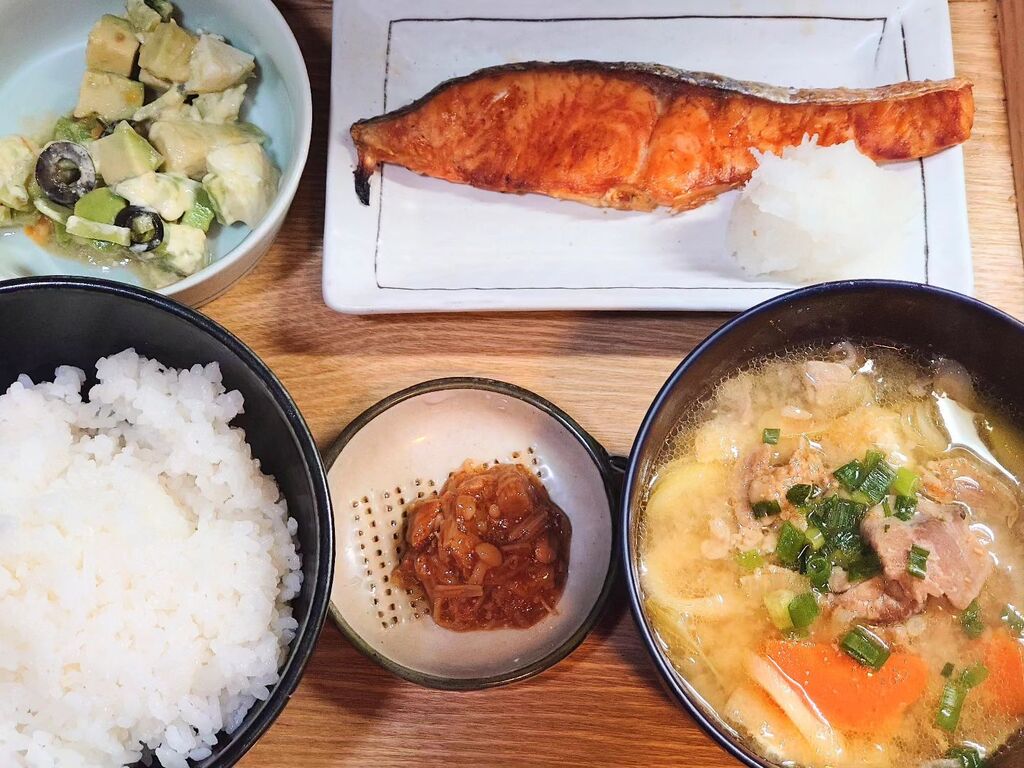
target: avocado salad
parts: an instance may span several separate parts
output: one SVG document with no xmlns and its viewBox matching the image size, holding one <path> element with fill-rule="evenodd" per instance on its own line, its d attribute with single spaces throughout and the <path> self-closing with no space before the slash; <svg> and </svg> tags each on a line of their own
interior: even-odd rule
<svg viewBox="0 0 1024 768">
<path fill-rule="evenodd" d="M 276 195 L 280 174 L 264 148 L 266 135 L 253 125 L 239 120 L 249 80 L 255 73 L 255 58 L 212 33 L 192 33 L 177 23 L 175 8 L 166 0 L 127 0 L 125 16 L 105 15 L 90 30 L 86 50 L 86 69 L 73 113 L 60 117 L 43 141 L 19 135 L 0 137 L 0 228 L 22 227 L 35 242 L 99 265 L 133 265 L 149 287 L 164 287 L 208 265 L 211 227 L 241 223 L 254 228 L 269 209 Z"/>
</svg>

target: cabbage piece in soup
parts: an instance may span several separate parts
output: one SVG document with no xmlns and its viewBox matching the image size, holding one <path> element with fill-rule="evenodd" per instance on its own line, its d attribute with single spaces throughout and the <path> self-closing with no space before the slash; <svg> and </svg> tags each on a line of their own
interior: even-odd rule
<svg viewBox="0 0 1024 768">
<path fill-rule="evenodd" d="M 1024 722 L 1024 505 L 1018 479 L 1024 476 L 1024 438 L 1007 417 L 978 395 L 966 370 L 951 361 L 922 362 L 892 349 L 844 344 L 777 357 L 722 381 L 706 404 L 679 424 L 662 452 L 640 516 L 639 553 L 644 609 L 667 656 L 713 710 L 757 752 L 781 764 L 817 768 L 957 766 L 993 754 Z M 972 451 L 964 448 L 963 429 L 976 433 Z"/>
</svg>

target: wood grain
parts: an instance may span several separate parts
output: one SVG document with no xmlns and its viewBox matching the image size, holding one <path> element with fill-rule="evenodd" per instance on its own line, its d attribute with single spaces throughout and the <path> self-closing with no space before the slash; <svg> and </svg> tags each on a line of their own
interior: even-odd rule
<svg viewBox="0 0 1024 768">
<path fill-rule="evenodd" d="M 257 269 L 204 311 L 239 335 L 277 372 L 296 399 L 322 448 L 326 448 L 350 420 L 375 401 L 398 389 L 438 375 L 483 375 L 515 382 L 559 403 L 612 452 L 626 453 L 649 402 L 678 361 L 727 316 L 702 314 L 576 313 L 351 317 L 328 312 L 321 301 L 320 278 L 329 95 L 331 6 L 327 0 L 278 0 L 306 55 L 313 86 L 315 117 L 312 151 L 297 200 L 274 248 Z M 620 587 L 595 631 L 570 658 L 538 678 L 509 688 L 465 694 L 431 692 L 392 677 L 356 652 L 332 625 L 327 626 L 301 686 L 277 723 L 241 763 L 245 768 L 514 765 L 531 766 L 737 766 L 662 691 L 635 630 Z M 978 296 L 1024 318 L 1024 268 L 1015 207 L 993 0 L 951 4 L 958 71 L 976 80 L 977 124 L 965 155 Z"/>
<path fill-rule="evenodd" d="M 998 16 L 1000 47 L 1005 87 L 1011 150 L 1013 162 L 1018 218 L 1019 222 L 1024 222 L 1024 0 L 998 0 Z"/>
</svg>

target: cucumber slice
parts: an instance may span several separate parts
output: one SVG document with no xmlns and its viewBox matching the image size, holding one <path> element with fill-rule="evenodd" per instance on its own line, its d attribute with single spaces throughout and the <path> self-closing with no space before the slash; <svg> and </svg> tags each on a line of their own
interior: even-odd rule
<svg viewBox="0 0 1024 768">
<path fill-rule="evenodd" d="M 67 221 L 66 227 L 69 234 L 93 240 L 108 242 L 127 247 L 131 244 L 131 234 L 128 228 L 104 224 L 72 215 Z"/>
<path fill-rule="evenodd" d="M 62 225 L 66 225 L 69 218 L 73 215 L 73 211 L 68 208 L 54 203 L 45 198 L 36 198 L 34 201 L 35 208 L 42 214 L 48 218 Z"/>
</svg>

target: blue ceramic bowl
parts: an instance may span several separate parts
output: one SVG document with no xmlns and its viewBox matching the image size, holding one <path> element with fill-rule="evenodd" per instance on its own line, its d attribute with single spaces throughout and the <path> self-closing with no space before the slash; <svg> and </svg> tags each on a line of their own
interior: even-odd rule
<svg viewBox="0 0 1024 768">
<path fill-rule="evenodd" d="M 302 54 L 288 25 L 271 0 L 175 0 L 181 23 L 191 31 L 201 30 L 223 35 L 228 41 L 256 57 L 257 77 L 250 81 L 241 119 L 254 123 L 268 135 L 267 150 L 282 173 L 277 197 L 264 219 L 253 229 L 241 224 L 219 227 L 210 241 L 212 263 L 202 270 L 159 291 L 195 307 L 219 295 L 254 266 L 267 251 L 284 220 L 299 183 L 308 153 L 312 123 L 312 101 L 308 75 Z M 0 0 L 0 136 L 19 134 L 34 138 L 45 134 L 56 119 L 74 108 L 85 67 L 85 49 L 89 30 L 103 14 L 124 15 L 124 0 Z M 138 277 L 128 268 L 104 268 L 61 256 L 37 246 L 19 231 L 0 230 L 0 279 L 55 274 L 94 276 L 138 285 Z"/>
<path fill-rule="evenodd" d="M 729 321 L 696 347 L 673 372 L 651 405 L 634 442 L 624 487 L 621 537 L 623 560 L 631 608 L 641 635 L 667 690 L 714 740 L 747 767 L 766 768 L 776 766 L 750 750 L 701 699 L 663 653 L 644 609 L 637 567 L 637 516 L 660 450 L 680 417 L 709 395 L 717 382 L 749 363 L 795 347 L 843 340 L 888 342 L 927 355 L 940 355 L 962 362 L 994 400 L 1012 413 L 1024 416 L 1024 387 L 1019 376 L 1024 369 L 1024 323 L 986 304 L 951 291 L 912 283 L 877 280 L 861 280 L 822 284 L 794 291 L 759 305 Z M 1024 741 L 1019 734 L 987 764 L 999 768 L 1024 765 Z"/>
</svg>

